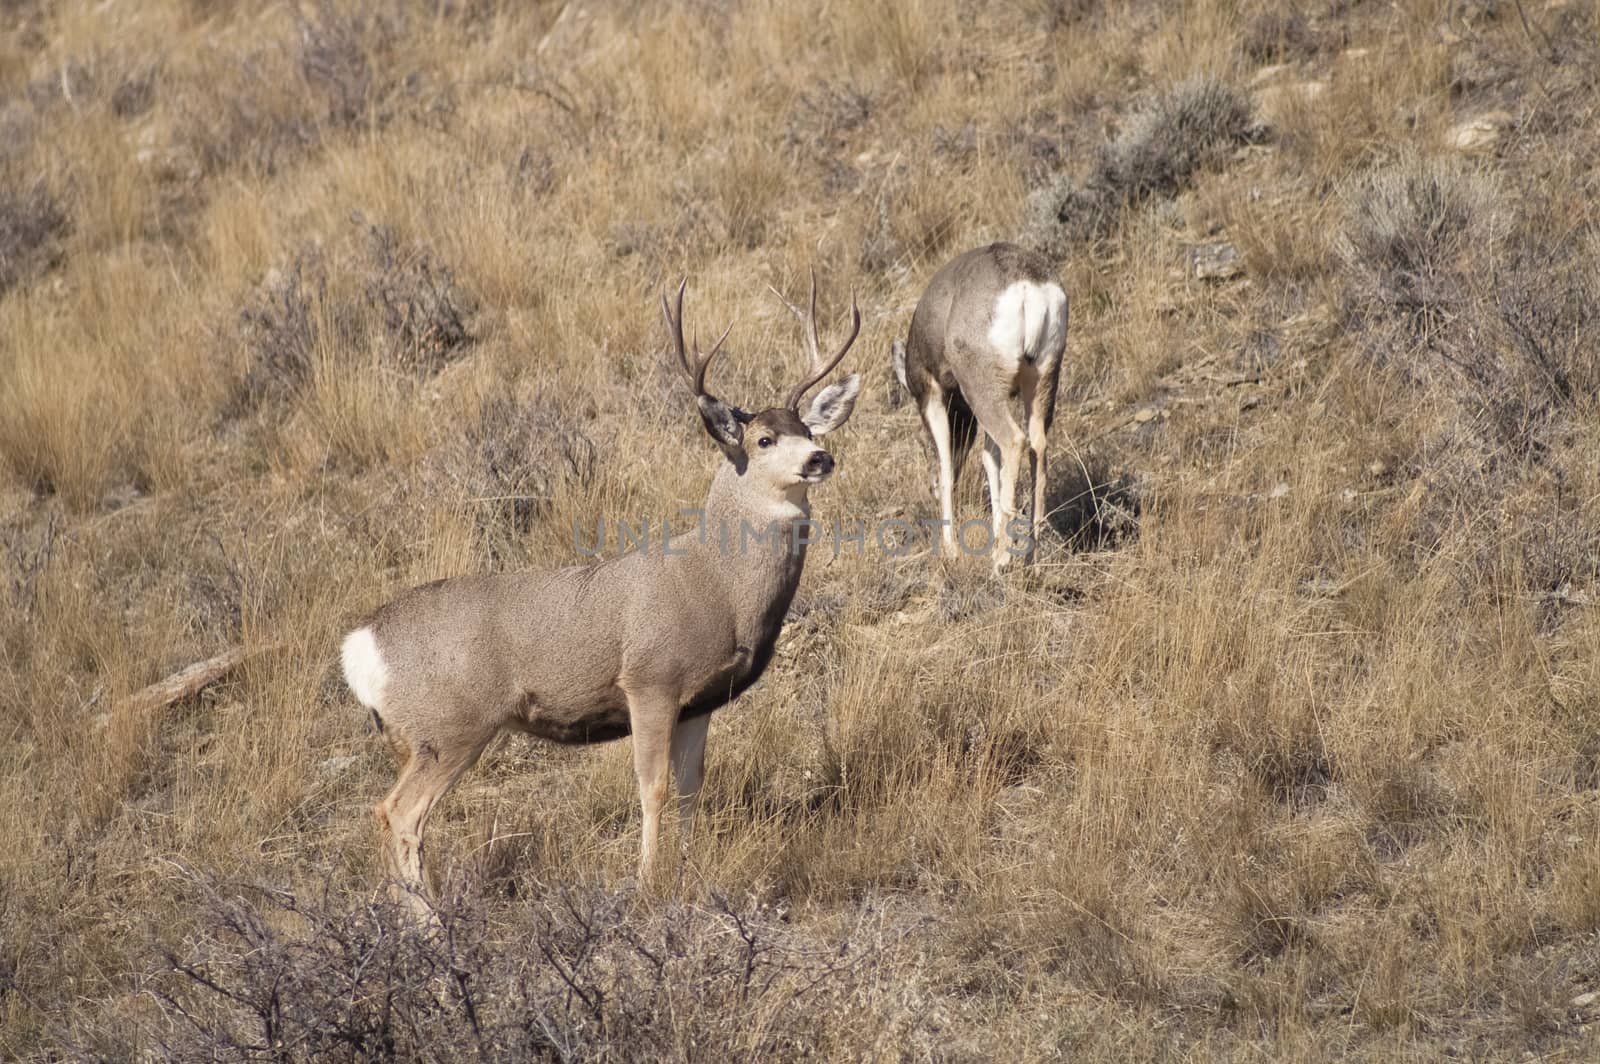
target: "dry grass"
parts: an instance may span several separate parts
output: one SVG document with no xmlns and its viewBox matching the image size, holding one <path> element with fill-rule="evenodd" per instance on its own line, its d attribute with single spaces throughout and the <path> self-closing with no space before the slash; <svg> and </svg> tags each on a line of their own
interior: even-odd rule
<svg viewBox="0 0 1600 1064">
<path fill-rule="evenodd" d="M 1600 17 L 1588 3 L 1006 3 L 681 4 L 73 2 L 0 6 L 0 803 L 14 827 L 0 856 L 0 1056 L 27 1059 L 456 1056 L 1002 1059 L 1593 1059 L 1600 956 L 1600 303 Z M 996 584 L 978 564 L 814 555 L 771 672 L 712 728 L 705 812 L 667 902 L 628 893 L 638 822 L 627 748 L 498 743 L 435 816 L 431 851 L 453 898 L 448 942 L 399 937 L 381 906 L 370 814 L 392 771 L 337 679 L 333 652 L 344 626 L 400 587 L 453 573 L 572 562 L 574 520 L 668 515 L 699 500 L 716 460 L 665 361 L 655 293 L 684 271 L 701 335 L 735 322 L 717 388 L 747 406 L 776 395 L 798 357 L 791 321 L 764 284 L 793 291 L 814 262 L 830 314 L 860 291 L 865 393 L 815 508 L 826 519 L 928 514 L 928 468 L 910 411 L 889 409 L 887 353 L 931 271 L 956 249 L 1011 236 L 1050 245 L 1074 304 L 1055 448 L 1062 535 L 1035 570 Z M 239 641 L 276 646 L 197 698 L 130 714 L 121 696 Z M 1242 277 L 1194 280 L 1191 250 L 1225 240 L 1240 250 Z M 1499 139 L 1462 152 L 1452 131 L 1484 115 Z"/>
</svg>

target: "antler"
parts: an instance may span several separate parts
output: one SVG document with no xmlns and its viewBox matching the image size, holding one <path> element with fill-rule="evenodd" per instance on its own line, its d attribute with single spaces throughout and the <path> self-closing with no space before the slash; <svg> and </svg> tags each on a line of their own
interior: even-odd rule
<svg viewBox="0 0 1600 1064">
<path fill-rule="evenodd" d="M 769 285 L 770 289 L 799 320 L 806 331 L 804 335 L 810 363 L 810 372 L 789 394 L 785 404 L 790 410 L 798 412 L 799 404 L 805 393 L 827 375 L 841 361 L 859 334 L 861 318 L 854 291 L 852 289 L 852 325 L 850 333 L 838 351 L 830 360 L 824 361 L 821 355 L 816 314 L 817 288 L 814 268 L 812 268 L 809 313 L 803 312 L 774 287 Z"/>
<path fill-rule="evenodd" d="M 704 385 L 707 369 L 718 353 L 731 330 L 731 322 L 709 353 L 699 353 L 697 336 L 695 342 L 696 354 L 692 362 L 686 351 L 682 323 L 683 300 L 687 281 L 686 275 L 680 282 L 676 295 L 676 311 L 669 304 L 667 296 L 663 291 L 661 302 L 663 312 L 679 363 L 690 383 L 696 398 L 707 394 Z"/>
</svg>

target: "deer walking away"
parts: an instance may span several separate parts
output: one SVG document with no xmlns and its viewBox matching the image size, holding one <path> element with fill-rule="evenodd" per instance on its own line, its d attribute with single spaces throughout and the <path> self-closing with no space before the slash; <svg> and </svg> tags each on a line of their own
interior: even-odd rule
<svg viewBox="0 0 1600 1064">
<path fill-rule="evenodd" d="M 561 743 L 599 742 L 631 735 L 643 819 L 639 863 L 641 881 L 653 870 L 670 777 L 676 780 L 679 818 L 688 830 L 701 786 L 709 715 L 755 684 L 767 666 L 805 563 L 805 537 L 789 535 L 791 526 L 810 518 L 809 490 L 832 474 L 835 459 L 815 442 L 850 419 L 861 383 L 855 373 L 822 389 L 802 411 L 803 398 L 839 364 L 858 336 L 862 317 L 853 300 L 850 333 L 830 358 L 820 352 L 814 274 L 808 312 L 783 301 L 801 321 L 810 366 L 781 405 L 750 414 L 707 391 L 706 378 L 728 332 L 706 353 L 686 349 L 682 319 L 685 282 L 661 307 L 677 362 L 688 381 L 704 427 L 723 455 L 703 506 L 706 524 L 776 526 L 781 533 L 742 551 L 726 552 L 713 538 L 687 533 L 671 538 L 670 548 L 629 553 L 600 563 L 548 572 L 464 576 L 413 588 L 385 605 L 343 640 L 342 663 L 347 682 L 392 747 L 400 767 L 394 789 L 375 807 L 388 874 L 411 906 L 430 912 L 422 840 L 431 809 L 498 734 L 508 728 Z"/>
<path fill-rule="evenodd" d="M 998 243 L 967 251 L 936 272 L 913 314 L 906 340 L 893 343 L 892 364 L 896 377 L 915 402 L 936 456 L 944 551 L 957 551 L 953 490 L 965 456 L 981 428 L 985 437 L 982 460 L 987 480 L 993 527 L 993 564 L 998 570 L 1018 556 L 1030 561 L 1046 520 L 1047 439 L 1053 419 L 1068 322 L 1068 300 L 1043 257 L 1011 244 Z M 1031 524 L 1022 524 L 1015 500 L 1023 453 L 1029 454 L 1032 489 Z M 1019 530 L 1032 527 L 1025 543 Z"/>
</svg>

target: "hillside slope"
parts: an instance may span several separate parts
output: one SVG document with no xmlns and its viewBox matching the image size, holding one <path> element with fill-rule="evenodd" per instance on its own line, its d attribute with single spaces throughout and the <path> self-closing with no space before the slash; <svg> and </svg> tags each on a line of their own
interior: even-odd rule
<svg viewBox="0 0 1600 1064">
<path fill-rule="evenodd" d="M 0 6 L 0 798 L 13 827 L 0 854 L 0 1055 L 25 1059 L 237 1056 L 884 1059 L 1594 1059 L 1600 936 L 1600 7 L 1585 0 L 1006 2 L 403 3 L 23 2 Z M 701 498 L 717 459 L 671 366 L 655 299 L 686 273 L 690 327 L 733 330 L 715 388 L 746 407 L 774 402 L 802 359 L 793 321 L 765 285 L 795 294 L 814 265 L 831 325 L 860 297 L 863 396 L 813 507 L 824 522 L 927 517 L 931 469 L 912 410 L 893 402 L 888 354 L 933 270 L 961 248 L 1014 239 L 1056 255 L 1073 310 L 1053 450 L 1056 536 L 1032 571 L 994 580 L 980 562 L 878 551 L 813 554 L 772 670 L 712 726 L 702 821 L 663 899 L 631 890 L 639 821 L 627 743 L 579 749 L 499 741 L 435 816 L 429 843 L 449 898 L 445 939 L 399 935 L 384 905 L 370 811 L 393 772 L 336 673 L 339 635 L 397 589 L 453 573 L 573 563 L 573 522 L 667 518 Z M 150 683 L 236 645 L 260 650 L 219 683 L 165 707 L 125 700 Z M 966 517 L 983 512 L 975 462 L 960 492 Z"/>
</svg>

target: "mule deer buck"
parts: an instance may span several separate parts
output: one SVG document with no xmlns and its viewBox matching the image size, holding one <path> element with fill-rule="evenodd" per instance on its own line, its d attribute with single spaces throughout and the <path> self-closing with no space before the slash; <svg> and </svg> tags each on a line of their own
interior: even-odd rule
<svg viewBox="0 0 1600 1064">
<path fill-rule="evenodd" d="M 914 398 L 936 454 L 943 548 L 953 554 L 958 548 L 953 496 L 960 467 L 980 427 L 987 437 L 982 456 L 989 492 L 994 568 L 1001 569 L 1017 554 L 1031 561 L 1045 522 L 1046 444 L 1053 417 L 1068 322 L 1068 301 L 1043 257 L 1011 244 L 997 243 L 965 252 L 941 268 L 933 277 L 913 314 L 907 339 L 892 344 L 892 366 L 900 385 Z M 1033 492 L 1031 534 L 1020 548 L 1012 540 L 1021 538 L 1014 495 L 1024 450 L 1030 454 Z M 1019 395 L 1022 424 L 1016 416 Z"/>
<path fill-rule="evenodd" d="M 860 387 L 856 373 L 821 390 L 802 414 L 801 399 L 842 361 L 860 331 L 861 316 L 853 298 L 850 335 L 829 359 L 819 349 L 814 273 L 809 314 L 782 300 L 802 320 L 810 368 L 781 405 L 750 415 L 707 391 L 706 375 L 728 332 L 706 353 L 687 354 L 682 323 L 684 283 L 678 287 L 675 310 L 662 295 L 662 310 L 678 363 L 687 379 L 705 428 L 725 456 L 706 497 L 699 533 L 690 531 L 606 561 L 547 573 L 462 576 L 411 589 L 385 605 L 342 642 L 342 664 L 347 683 L 391 744 L 400 765 L 397 783 L 375 809 L 392 888 L 423 916 L 431 912 L 422 837 L 431 809 L 499 732 L 510 728 L 561 743 L 600 742 L 631 734 L 643 819 L 639 864 L 641 883 L 652 873 L 670 769 L 677 782 L 680 825 L 690 828 L 701 784 L 709 715 L 758 681 L 769 661 L 802 572 L 808 536 L 795 534 L 809 517 L 808 490 L 832 473 L 835 460 L 814 441 L 849 420 Z"/>
</svg>

